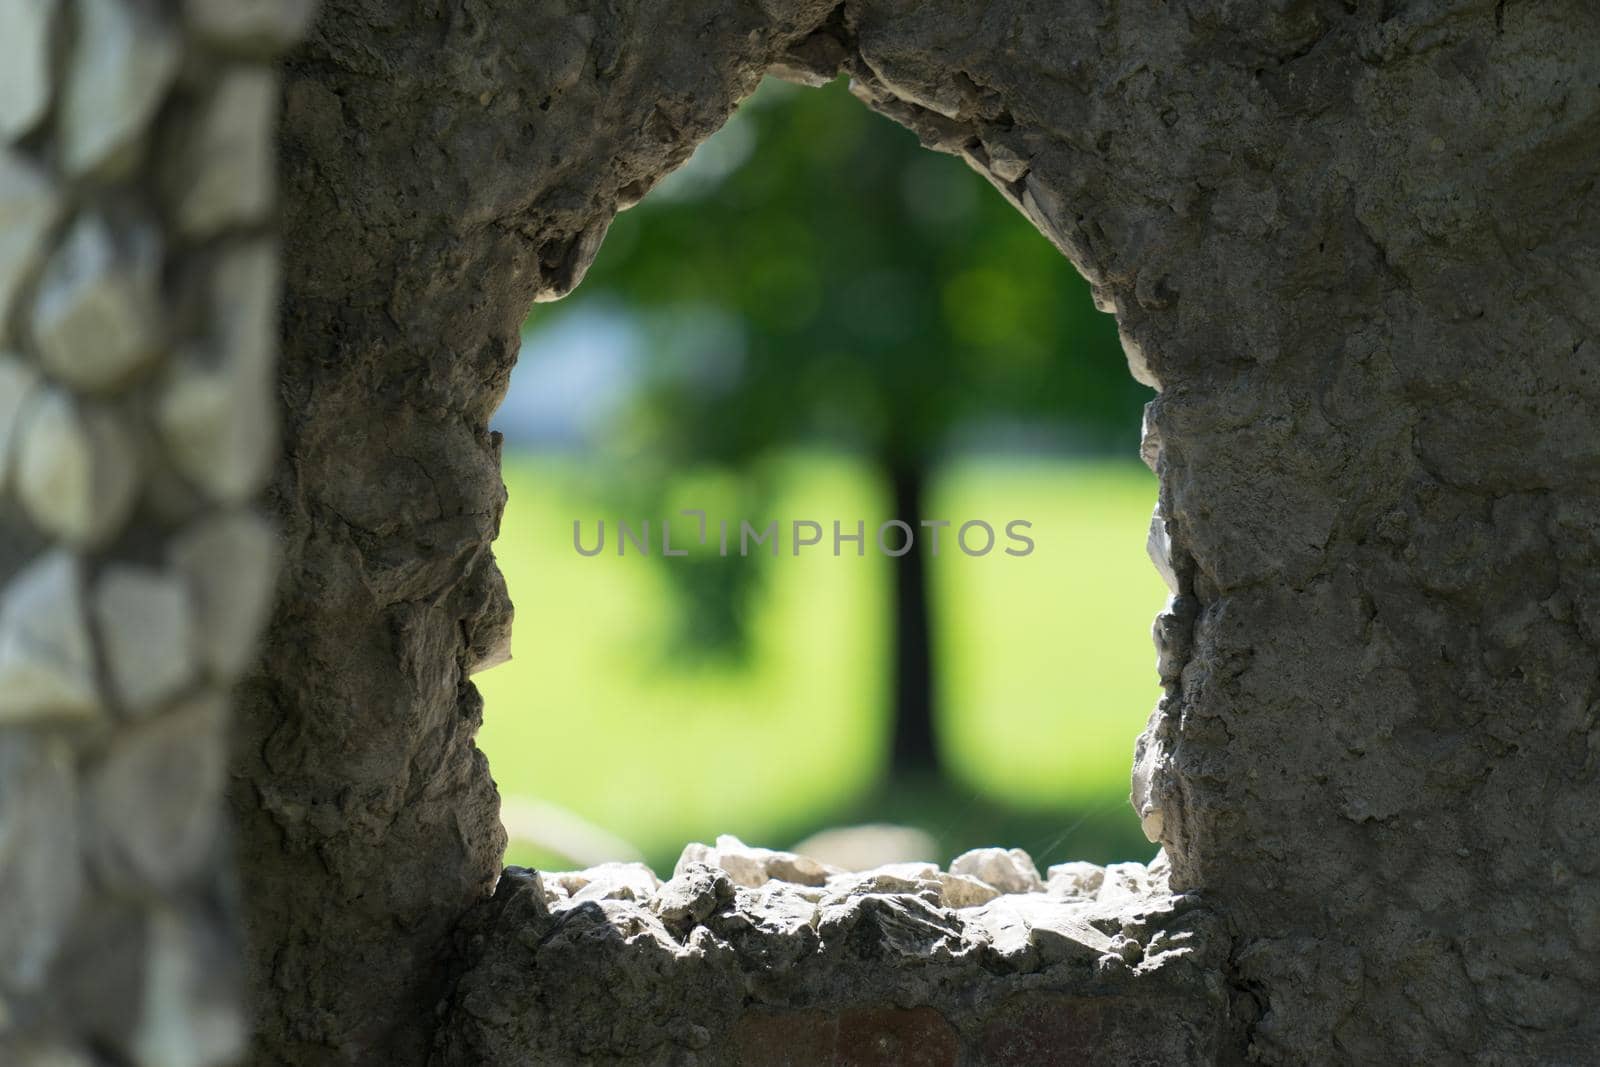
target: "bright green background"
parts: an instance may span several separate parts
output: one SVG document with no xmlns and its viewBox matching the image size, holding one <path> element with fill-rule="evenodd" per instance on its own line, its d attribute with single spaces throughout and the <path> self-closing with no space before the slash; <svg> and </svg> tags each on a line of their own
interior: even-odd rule
<svg viewBox="0 0 1600 1067">
<path fill-rule="evenodd" d="M 731 831 L 754 843 L 783 846 L 822 826 L 884 818 L 923 826 L 951 853 L 976 844 L 1016 845 L 1033 851 L 1041 866 L 1067 858 L 1149 858 L 1125 797 L 1133 741 L 1158 696 L 1149 628 L 1166 592 L 1142 548 L 1156 489 L 1150 472 L 1132 462 L 966 461 L 945 467 L 936 482 L 931 515 L 956 521 L 982 517 L 1001 531 L 1011 518 L 1030 519 L 1038 549 L 1028 558 L 964 556 L 946 549 L 934 564 L 934 604 L 943 745 L 954 783 L 879 785 L 884 750 L 888 576 L 881 558 L 832 557 L 831 547 L 772 562 L 753 616 L 754 654 L 743 668 L 676 665 L 665 650 L 671 620 L 660 558 L 579 557 L 572 547 L 572 521 L 580 517 L 591 543 L 596 518 L 613 519 L 581 460 L 513 454 L 505 462 L 510 501 L 496 552 L 518 608 L 513 661 L 477 678 L 487 703 L 481 742 L 503 793 L 551 800 L 631 841 L 659 867 L 669 868 L 683 843 Z M 869 468 L 841 454 L 792 454 L 782 462 L 778 506 L 751 522 L 865 518 L 870 530 L 889 510 Z M 511 862 L 557 861 L 514 849 Z"/>
</svg>

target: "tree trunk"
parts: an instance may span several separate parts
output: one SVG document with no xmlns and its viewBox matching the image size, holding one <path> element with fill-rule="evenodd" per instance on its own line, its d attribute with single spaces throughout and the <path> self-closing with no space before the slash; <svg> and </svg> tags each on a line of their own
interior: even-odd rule
<svg viewBox="0 0 1600 1067">
<path fill-rule="evenodd" d="M 924 466 L 916 461 L 897 459 L 888 464 L 893 501 L 893 515 L 909 525 L 916 539 L 909 552 L 891 561 L 893 593 L 892 644 L 894 650 L 892 704 L 893 719 L 890 770 L 894 777 L 934 774 L 941 770 L 936 732 L 931 634 L 929 554 L 921 526 L 926 478 Z"/>
</svg>

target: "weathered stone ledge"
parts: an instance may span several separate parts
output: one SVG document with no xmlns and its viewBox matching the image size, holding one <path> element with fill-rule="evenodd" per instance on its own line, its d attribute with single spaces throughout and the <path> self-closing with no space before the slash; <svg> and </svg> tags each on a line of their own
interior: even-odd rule
<svg viewBox="0 0 1600 1067">
<path fill-rule="evenodd" d="M 434 1059 L 437 1064 L 861 1064 L 1216 1063 L 1230 1047 L 1229 999 L 1221 980 L 1227 949 L 1218 923 L 1198 895 L 1168 892 L 1164 855 L 1149 864 L 1059 864 L 1043 879 L 1021 850 L 984 849 L 959 857 L 945 870 L 932 863 L 900 863 L 861 872 L 843 872 L 802 856 L 747 847 L 731 837 L 714 846 L 690 845 L 665 884 L 642 864 L 609 864 L 583 871 L 551 873 L 508 868 L 493 898 L 468 920 L 462 935 L 467 968 L 455 987 Z"/>
</svg>

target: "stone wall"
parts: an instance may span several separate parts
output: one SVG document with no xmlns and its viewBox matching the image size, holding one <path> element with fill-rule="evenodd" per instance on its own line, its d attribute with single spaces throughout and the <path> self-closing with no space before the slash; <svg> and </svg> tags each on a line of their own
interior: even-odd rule
<svg viewBox="0 0 1600 1067">
<path fill-rule="evenodd" d="M 1600 229 L 1591 207 L 1600 156 L 1600 11 L 1578 0 L 1533 4 L 1467 0 L 1224 3 L 901 0 L 420 5 L 338 0 L 291 69 L 286 120 L 292 308 L 283 389 L 291 419 L 277 499 L 291 533 L 291 589 L 248 708 L 252 745 L 239 771 L 260 797 L 245 863 L 262 889 L 254 936 L 279 946 L 265 1031 L 275 1056 L 413 1055 L 441 989 L 429 967 L 460 912 L 496 879 L 492 784 L 469 744 L 480 706 L 467 675 L 503 638 L 509 611 L 488 555 L 502 497 L 486 420 L 502 388 L 528 301 L 560 296 L 580 279 L 608 224 L 710 133 L 768 69 L 802 81 L 850 73 L 865 101 L 978 168 L 1078 265 L 1120 325 L 1134 375 L 1161 389 L 1147 416 L 1146 453 L 1162 484 L 1150 545 L 1173 594 L 1156 627 L 1165 696 L 1140 744 L 1133 793 L 1148 833 L 1166 846 L 1174 889 L 1201 894 L 1229 934 L 1219 972 L 1257 1060 L 1572 1059 L 1596 1037 L 1584 994 L 1600 985 L 1594 923 L 1600 630 L 1591 608 L 1600 543 L 1594 293 Z M 295 899 L 339 902 L 310 922 L 281 906 Z M 373 1033 L 382 1017 L 408 1019 L 403 1032 Z"/>
<path fill-rule="evenodd" d="M 309 7 L 242 0 L 8 0 L 0 6 L 0 1064 L 195 1067 L 231 1062 L 244 1046 L 233 882 L 221 801 L 227 761 L 228 691 L 250 660 L 270 603 L 277 553 L 273 532 L 251 506 L 275 459 L 272 406 L 278 284 L 273 155 L 278 91 L 271 60 L 304 27 Z"/>
<path fill-rule="evenodd" d="M 226 871 L 241 870 L 256 1063 L 305 1065 L 581 1055 L 589 1040 L 565 983 L 602 991 L 608 976 L 653 975 L 614 992 L 633 1014 L 593 1048 L 630 1062 L 711 1062 L 819 1033 L 880 1048 L 911 1035 L 971 1059 L 1009 1018 L 1061 1036 L 1169 1025 L 1176 1059 L 1241 1052 L 1259 1062 L 1582 1062 L 1600 1039 L 1590 1002 L 1600 983 L 1600 614 L 1600 361 L 1597 351 L 1600 11 L 1584 0 L 993 1 L 939 0 L 331 0 L 276 91 L 268 63 L 310 13 L 284 0 L 8 0 L 0 20 L 0 900 L 0 1060 L 30 1063 L 214 1064 L 240 1043 Z M 849 72 L 862 100 L 975 166 L 1077 264 L 1120 325 L 1133 373 L 1161 391 L 1146 415 L 1145 455 L 1161 478 L 1151 551 L 1173 594 L 1155 629 L 1165 695 L 1138 747 L 1132 799 L 1170 864 L 1165 891 L 1146 876 L 1139 920 L 1083 899 L 957 906 L 940 871 L 823 883 L 818 899 L 762 881 L 726 897 L 714 863 L 686 864 L 692 919 L 663 917 L 662 886 L 613 896 L 605 877 L 501 875 L 495 788 L 472 738 L 483 709 L 469 676 L 503 653 L 512 611 L 490 551 L 504 498 L 489 418 L 504 388 L 527 306 L 577 285 L 609 223 L 714 131 L 767 70 L 804 82 Z M 286 283 L 280 368 L 274 378 L 271 126 L 280 105 Z M 246 664 L 270 592 L 274 539 L 249 506 L 266 479 L 285 575 L 258 665 Z M 244 670 L 231 766 L 223 767 L 226 689 Z M 231 861 L 215 815 L 224 776 L 239 835 Z M 283 461 L 270 470 L 273 385 L 283 422 Z M 903 935 L 937 956 L 883 963 Z M 1193 936 L 1182 955 L 1161 947 L 1160 930 Z M 650 1030 L 677 1011 L 702 1029 Z M 772 983 L 772 951 L 795 965 Z"/>
<path fill-rule="evenodd" d="M 1215 916 L 1198 897 L 1169 892 L 1166 863 L 1058 864 L 1043 879 L 1026 853 L 989 847 L 962 855 L 945 870 L 932 863 L 901 863 L 859 873 L 833 869 L 806 857 L 754 848 L 724 837 L 713 847 L 691 844 L 664 885 L 643 864 L 610 864 L 584 871 L 539 874 L 512 868 L 458 935 L 471 965 L 451 996 L 450 1027 L 441 1034 L 434 1062 L 442 1067 L 583 1062 L 725 1065 L 834 1064 L 939 1067 L 1074 1063 L 1203 1065 L 1237 1060 L 1242 1046 L 1222 973 L 1228 944 Z"/>
</svg>

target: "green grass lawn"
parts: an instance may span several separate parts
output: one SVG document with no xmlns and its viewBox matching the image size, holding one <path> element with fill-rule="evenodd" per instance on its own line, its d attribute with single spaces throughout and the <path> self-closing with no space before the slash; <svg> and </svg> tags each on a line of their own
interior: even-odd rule
<svg viewBox="0 0 1600 1067">
<path fill-rule="evenodd" d="M 887 570 L 882 559 L 815 551 L 770 563 L 753 611 L 751 655 L 737 669 L 674 662 L 664 639 L 676 622 L 658 558 L 579 557 L 572 547 L 572 521 L 618 517 L 593 491 L 584 467 L 571 459 L 511 454 L 505 462 L 510 499 L 497 552 L 518 609 L 513 661 L 477 678 L 487 703 L 481 742 L 503 794 L 551 800 L 632 842 L 657 866 L 669 866 L 684 842 L 728 832 L 778 847 L 828 823 L 891 819 L 923 825 L 951 850 L 977 843 L 1017 844 L 1058 859 L 1147 857 L 1125 797 L 1132 742 L 1157 696 L 1149 627 L 1165 593 L 1142 549 L 1155 487 L 1151 474 L 1135 464 L 967 463 L 946 471 L 935 487 L 932 510 L 942 518 L 1031 519 L 1038 550 L 1028 558 L 942 554 L 933 571 L 943 739 L 953 782 L 880 785 L 886 739 Z M 870 470 L 844 457 L 805 454 L 783 464 L 777 505 L 754 519 L 884 517 L 884 496 Z M 514 848 L 512 862 L 555 861 Z"/>
</svg>

